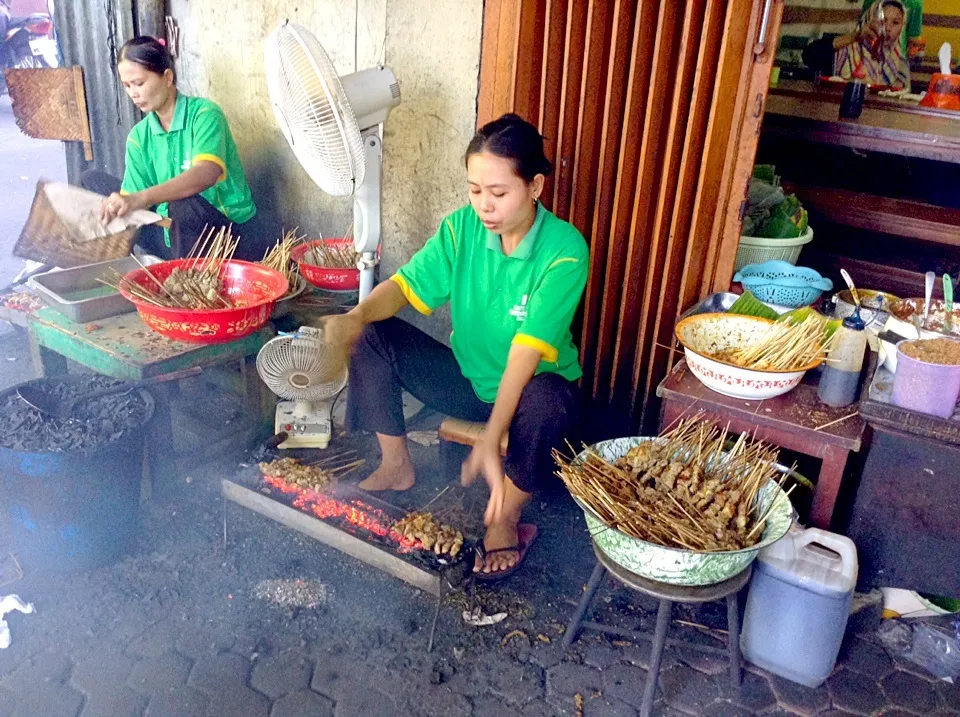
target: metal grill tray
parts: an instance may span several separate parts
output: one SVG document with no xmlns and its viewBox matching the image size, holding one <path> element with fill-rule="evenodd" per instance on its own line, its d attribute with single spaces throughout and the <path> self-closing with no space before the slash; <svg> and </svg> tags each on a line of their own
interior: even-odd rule
<svg viewBox="0 0 960 717">
<path fill-rule="evenodd" d="M 75 323 L 86 323 L 129 312 L 135 310 L 135 306 L 114 290 L 100 283 L 98 279 L 112 275 L 112 269 L 124 274 L 140 268 L 134 258 L 129 257 L 36 275 L 28 281 L 28 285 L 51 307 Z M 138 258 L 146 267 L 161 262 L 159 258 L 147 255 Z"/>
</svg>

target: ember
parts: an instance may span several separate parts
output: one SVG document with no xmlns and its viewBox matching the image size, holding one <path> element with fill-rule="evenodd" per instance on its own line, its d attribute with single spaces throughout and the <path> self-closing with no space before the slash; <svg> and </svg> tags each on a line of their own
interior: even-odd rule
<svg viewBox="0 0 960 717">
<path fill-rule="evenodd" d="M 394 528 L 395 520 L 382 511 L 357 499 L 342 501 L 310 489 L 304 489 L 279 477 L 265 475 L 264 480 L 268 485 L 286 495 L 294 496 L 293 507 L 324 520 L 339 519 L 354 526 L 393 543 L 401 554 L 416 550 L 424 550 L 422 541 L 406 538 Z"/>
</svg>

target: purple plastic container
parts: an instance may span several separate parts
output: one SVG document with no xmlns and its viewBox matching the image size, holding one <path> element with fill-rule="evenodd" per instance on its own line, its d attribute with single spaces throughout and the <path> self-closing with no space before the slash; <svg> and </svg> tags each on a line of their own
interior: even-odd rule
<svg viewBox="0 0 960 717">
<path fill-rule="evenodd" d="M 960 393 L 960 365 L 945 365 L 929 363 L 910 358 L 899 349 L 904 342 L 898 342 L 897 347 L 897 363 L 892 395 L 892 403 L 900 407 L 949 419 L 954 413 Z"/>
</svg>

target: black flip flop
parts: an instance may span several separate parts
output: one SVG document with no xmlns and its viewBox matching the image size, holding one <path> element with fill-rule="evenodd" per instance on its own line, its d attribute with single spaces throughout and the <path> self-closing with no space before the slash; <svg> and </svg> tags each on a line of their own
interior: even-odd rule
<svg viewBox="0 0 960 717">
<path fill-rule="evenodd" d="M 475 552 L 480 558 L 483 565 L 487 566 L 487 557 L 494 554 L 506 552 L 518 552 L 518 562 L 507 569 L 489 573 L 478 571 L 472 573 L 475 579 L 482 582 L 494 582 L 505 578 L 512 574 L 521 566 L 528 551 L 537 536 L 538 532 L 536 525 L 530 524 L 519 524 L 518 529 L 518 543 L 513 546 L 489 550 L 485 549 L 483 541 L 478 541 L 475 547 Z"/>
</svg>

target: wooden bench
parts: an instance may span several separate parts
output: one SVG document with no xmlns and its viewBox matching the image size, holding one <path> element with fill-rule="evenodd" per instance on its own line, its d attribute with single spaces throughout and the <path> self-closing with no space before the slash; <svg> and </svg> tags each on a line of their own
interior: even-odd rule
<svg viewBox="0 0 960 717">
<path fill-rule="evenodd" d="M 484 432 L 485 424 L 457 419 L 448 418 L 442 422 L 439 428 L 439 434 L 441 441 L 472 447 L 476 444 Z M 504 436 L 501 442 L 501 455 L 506 456 L 508 442 L 508 437 Z"/>
</svg>

